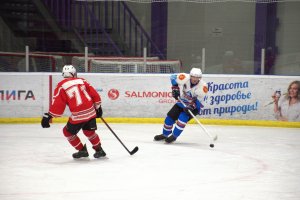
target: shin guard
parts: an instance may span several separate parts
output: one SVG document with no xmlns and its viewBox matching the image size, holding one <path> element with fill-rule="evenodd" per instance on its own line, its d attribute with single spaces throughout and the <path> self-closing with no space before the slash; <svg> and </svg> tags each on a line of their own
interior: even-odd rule
<svg viewBox="0 0 300 200">
<path fill-rule="evenodd" d="M 165 119 L 163 130 L 163 135 L 167 136 L 171 134 L 172 133 L 173 125 L 175 122 L 171 117 L 167 116 Z"/>
<path fill-rule="evenodd" d="M 174 136 L 177 137 L 181 134 L 185 127 L 189 119 L 189 115 L 184 112 L 182 112 L 179 117 L 176 123 L 173 133 Z"/>
<path fill-rule="evenodd" d="M 86 136 L 93 146 L 93 147 L 96 151 L 99 147 L 101 145 L 99 136 L 97 135 L 95 131 L 85 130 L 83 130 L 84 135 Z"/>
<path fill-rule="evenodd" d="M 63 129 L 63 133 L 65 137 L 66 137 L 68 141 L 75 149 L 79 150 L 83 149 L 83 145 L 80 140 L 80 139 L 77 135 L 73 135 L 69 132 L 67 131 L 66 126 Z"/>
</svg>

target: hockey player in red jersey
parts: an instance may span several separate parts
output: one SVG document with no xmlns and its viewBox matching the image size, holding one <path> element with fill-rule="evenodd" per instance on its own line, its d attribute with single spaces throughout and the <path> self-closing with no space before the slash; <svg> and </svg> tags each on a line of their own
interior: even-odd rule
<svg viewBox="0 0 300 200">
<path fill-rule="evenodd" d="M 81 78 L 77 78 L 76 69 L 71 65 L 64 65 L 62 72 L 62 76 L 65 78 L 60 82 L 59 82 L 54 91 L 54 94 L 50 108 L 48 113 L 44 113 L 41 123 L 43 128 L 50 128 L 50 121 L 52 117 L 60 117 L 64 112 L 66 106 L 68 106 L 72 115 L 70 116 L 68 121 L 66 125 L 63 129 L 63 133 L 69 143 L 78 151 L 71 156 L 76 159 L 89 156 L 86 146 L 87 145 L 83 145 L 80 139 L 76 134 L 82 129 L 84 135 L 88 138 L 92 145 L 95 152 L 93 157 L 98 158 L 106 156 L 106 154 L 101 146 L 100 138 L 95 131 L 97 128 L 96 121 L 96 117 L 102 117 L 101 98 L 97 92 L 85 79 Z"/>
</svg>

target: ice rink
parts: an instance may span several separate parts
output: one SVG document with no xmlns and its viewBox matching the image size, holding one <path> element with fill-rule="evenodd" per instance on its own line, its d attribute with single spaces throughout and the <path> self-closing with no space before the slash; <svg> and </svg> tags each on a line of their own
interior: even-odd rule
<svg viewBox="0 0 300 200">
<path fill-rule="evenodd" d="M 105 126 L 100 123 L 97 132 L 101 138 L 103 147 L 107 154 L 106 158 L 94 160 L 91 145 L 80 131 L 79 136 L 83 142 L 87 143 L 90 154 L 90 159 L 73 160 L 71 155 L 75 152 L 64 137 L 61 131 L 64 124 L 54 124 L 48 129 L 42 129 L 39 124 L 9 125 L 0 124 L 0 178 L 1 182 L 0 193 L 1 200 L 102 200 L 201 200 L 300 200 L 300 129 L 292 128 L 278 128 L 223 126 L 204 126 L 213 134 L 218 134 L 218 139 L 213 150 L 209 146 L 209 140 L 197 124 L 188 125 L 183 133 L 174 144 L 167 144 L 153 141 L 154 135 L 161 133 L 162 124 L 110 124 L 111 127 L 131 151 L 135 146 L 139 146 L 139 152 L 131 156 Z"/>
</svg>

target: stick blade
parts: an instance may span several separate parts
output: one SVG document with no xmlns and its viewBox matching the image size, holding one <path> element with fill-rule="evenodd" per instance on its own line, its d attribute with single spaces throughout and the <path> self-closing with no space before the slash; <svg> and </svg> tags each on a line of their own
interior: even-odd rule
<svg viewBox="0 0 300 200">
<path fill-rule="evenodd" d="M 130 155 L 132 155 L 136 153 L 139 149 L 137 146 L 130 152 Z"/>
</svg>

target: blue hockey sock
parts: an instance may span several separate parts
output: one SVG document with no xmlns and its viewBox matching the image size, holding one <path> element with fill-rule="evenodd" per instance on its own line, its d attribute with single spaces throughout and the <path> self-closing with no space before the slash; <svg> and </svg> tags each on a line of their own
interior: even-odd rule
<svg viewBox="0 0 300 200">
<path fill-rule="evenodd" d="M 163 130 L 163 135 L 167 136 L 171 134 L 172 133 L 173 125 L 175 122 L 171 117 L 167 116 L 165 119 Z"/>
<path fill-rule="evenodd" d="M 189 119 L 189 116 L 184 112 L 182 112 L 179 117 L 176 123 L 173 133 L 174 136 L 177 137 L 181 134 L 185 127 Z"/>
</svg>

